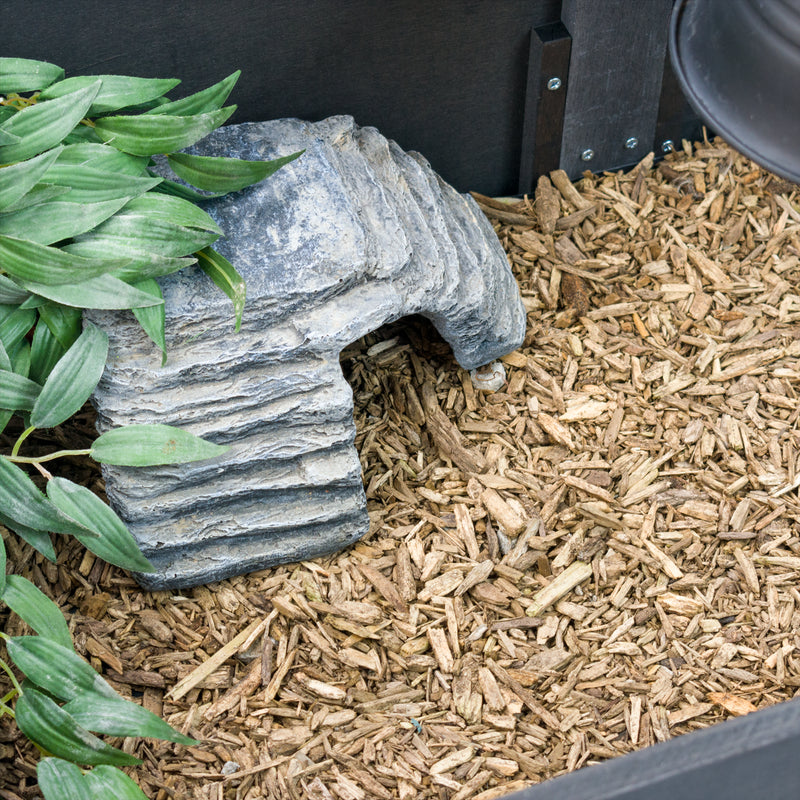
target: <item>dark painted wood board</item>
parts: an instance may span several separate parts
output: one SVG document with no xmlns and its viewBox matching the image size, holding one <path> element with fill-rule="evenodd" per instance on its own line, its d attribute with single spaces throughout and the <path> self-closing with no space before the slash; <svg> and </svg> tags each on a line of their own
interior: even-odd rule
<svg viewBox="0 0 800 800">
<path fill-rule="evenodd" d="M 559 168 L 566 97 L 569 87 L 569 66 L 571 46 L 571 39 L 563 23 L 559 22 L 532 29 L 520 161 L 518 195 L 534 192 L 538 176 Z"/>
<path fill-rule="evenodd" d="M 768 798 L 791 800 L 800 797 L 800 699 L 784 703 L 611 760 L 541 784 L 508 796 L 507 800 L 760 800 Z"/>
<path fill-rule="evenodd" d="M 3 5 L 3 54 L 54 61 L 73 74 L 109 72 L 183 78 L 185 91 L 197 90 L 241 67 L 244 73 L 231 99 L 241 107 L 233 122 L 291 116 L 314 120 L 340 113 L 352 114 L 360 125 L 374 125 L 406 149 L 419 149 L 445 178 L 461 190 L 472 189 L 496 195 L 516 192 L 531 28 L 559 20 L 560 0 L 381 0 L 273 0 L 269 2 L 201 0 L 140 0 L 136 3 L 105 0 L 7 0 Z"/>
<path fill-rule="evenodd" d="M 562 19 L 573 39 L 570 67 L 570 88 L 567 96 L 560 166 L 574 179 L 587 169 L 593 171 L 635 164 L 653 148 L 655 136 L 664 61 L 666 54 L 668 22 L 674 0 L 563 0 Z M 632 137 L 638 139 L 638 145 L 631 149 L 625 148 L 625 141 Z M 588 150 L 594 151 L 594 159 L 583 161 L 580 154 Z"/>
</svg>

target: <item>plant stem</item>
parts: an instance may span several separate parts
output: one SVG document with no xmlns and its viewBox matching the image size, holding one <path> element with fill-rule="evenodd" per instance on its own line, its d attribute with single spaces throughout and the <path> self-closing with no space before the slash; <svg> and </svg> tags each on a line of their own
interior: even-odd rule
<svg viewBox="0 0 800 800">
<path fill-rule="evenodd" d="M 11 462 L 16 463 L 37 464 L 62 457 L 75 456 L 83 456 L 90 455 L 91 449 L 83 449 L 79 450 L 63 450 L 48 454 L 44 456 L 36 457 L 24 457 L 13 455 L 5 457 Z"/>
<path fill-rule="evenodd" d="M 33 463 L 35 468 L 45 479 L 49 481 L 53 477 L 51 473 L 43 466 L 39 463 Z"/>
<path fill-rule="evenodd" d="M 36 104 L 39 92 L 35 92 L 31 97 L 25 97 L 17 93 L 10 93 L 4 97 L 0 98 L 0 106 L 11 106 L 19 110 L 21 110 L 31 105 Z"/>
<path fill-rule="evenodd" d="M 5 706 L 11 700 L 18 695 L 17 689 L 11 689 L 4 697 L 0 698 L 0 706 Z"/>
<path fill-rule="evenodd" d="M 0 659 L 0 666 L 6 673 L 11 681 L 15 691 L 20 695 L 24 694 L 23 693 L 21 686 L 8 665 L 3 659 Z M 3 636 L 4 639 L 9 637 Z"/>
<path fill-rule="evenodd" d="M 12 457 L 17 456 L 20 448 L 25 439 L 35 430 L 35 426 L 31 426 L 24 431 L 19 437 L 13 447 L 11 453 Z"/>
<path fill-rule="evenodd" d="M 14 719 L 15 719 L 15 714 L 12 708 L 8 704 L 9 701 L 15 698 L 19 694 L 17 689 L 13 689 L 0 699 L 0 719 L 3 715 L 7 715 Z"/>
</svg>

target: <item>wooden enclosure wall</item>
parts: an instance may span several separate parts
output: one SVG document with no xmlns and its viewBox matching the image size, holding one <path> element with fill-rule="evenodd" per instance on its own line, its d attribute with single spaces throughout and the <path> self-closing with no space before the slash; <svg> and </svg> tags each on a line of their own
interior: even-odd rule
<svg viewBox="0 0 800 800">
<path fill-rule="evenodd" d="M 374 125 L 405 148 L 421 151 L 444 177 L 462 191 L 472 189 L 494 195 L 523 193 L 532 187 L 536 173 L 561 166 L 577 177 L 583 169 L 614 169 L 632 164 L 665 139 L 699 133 L 699 126 L 678 92 L 656 143 L 668 16 L 673 0 L 430 0 L 192 0 L 140 0 L 130 3 L 101 0 L 7 0 L 3 4 L 3 54 L 58 62 L 69 74 L 116 73 L 182 78 L 186 94 L 242 68 L 243 74 L 231 100 L 240 107 L 232 122 L 291 116 L 314 120 L 333 114 L 352 114 L 360 125 Z M 566 47 L 566 63 L 551 60 L 551 48 L 546 48 L 544 64 L 537 61 L 536 32 L 563 22 L 572 48 Z M 552 66 L 560 66 L 562 87 L 553 96 L 546 87 Z M 580 160 L 587 148 L 596 154 L 590 162 Z M 631 136 L 639 141 L 633 149 L 623 147 Z M 541 119 L 536 115 L 544 92 Z"/>
<path fill-rule="evenodd" d="M 785 800 L 800 797 L 800 769 L 796 763 L 800 745 L 800 699 L 784 703 L 611 760 L 541 784 L 508 796 L 505 800 L 760 800 L 770 798 Z"/>
<path fill-rule="evenodd" d="M 135 3 L 103 0 L 4 0 L 2 55 L 48 60 L 66 67 L 68 74 L 117 73 L 183 78 L 182 92 L 190 93 L 242 68 L 243 75 L 232 99 L 240 106 L 232 122 L 291 116 L 314 120 L 333 114 L 352 114 L 361 125 L 373 125 L 408 149 L 419 149 L 456 188 L 498 195 L 529 192 L 538 174 L 561 166 L 575 178 L 585 169 L 596 171 L 631 166 L 652 149 L 660 155 L 663 142 L 701 136 L 701 125 L 680 92 L 666 58 L 667 24 L 673 0 L 312 0 L 139 0 Z M 760 797 L 800 797 L 800 773 L 795 764 L 800 747 L 800 704 L 793 702 L 552 781 L 517 795 L 520 800 L 747 800 Z"/>
</svg>

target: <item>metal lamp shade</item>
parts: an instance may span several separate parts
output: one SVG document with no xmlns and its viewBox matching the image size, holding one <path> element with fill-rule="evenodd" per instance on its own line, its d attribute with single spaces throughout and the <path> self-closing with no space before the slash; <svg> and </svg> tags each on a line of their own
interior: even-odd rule
<svg viewBox="0 0 800 800">
<path fill-rule="evenodd" d="M 671 21 L 670 48 L 673 65 L 687 97 L 699 115 L 732 146 L 769 170 L 794 182 L 800 182 L 800 0 L 677 0 Z"/>
</svg>

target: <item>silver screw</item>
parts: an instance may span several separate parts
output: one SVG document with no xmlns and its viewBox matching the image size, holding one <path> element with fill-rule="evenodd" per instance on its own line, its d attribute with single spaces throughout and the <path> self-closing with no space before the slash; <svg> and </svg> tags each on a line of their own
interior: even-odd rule
<svg viewBox="0 0 800 800">
<path fill-rule="evenodd" d="M 551 91 L 556 91 L 561 88 L 562 83 L 560 78 L 556 77 L 553 77 L 548 80 L 547 85 L 547 89 Z"/>
<path fill-rule="evenodd" d="M 590 161 L 595 157 L 595 153 L 592 149 L 588 148 L 581 153 L 581 160 L 586 161 Z"/>
<path fill-rule="evenodd" d="M 625 142 L 625 148 L 631 150 L 636 148 L 639 143 L 637 137 L 629 137 Z"/>
<path fill-rule="evenodd" d="M 662 142 L 661 148 L 663 153 L 667 154 L 674 151 L 675 149 L 673 140 L 668 139 Z"/>
</svg>

